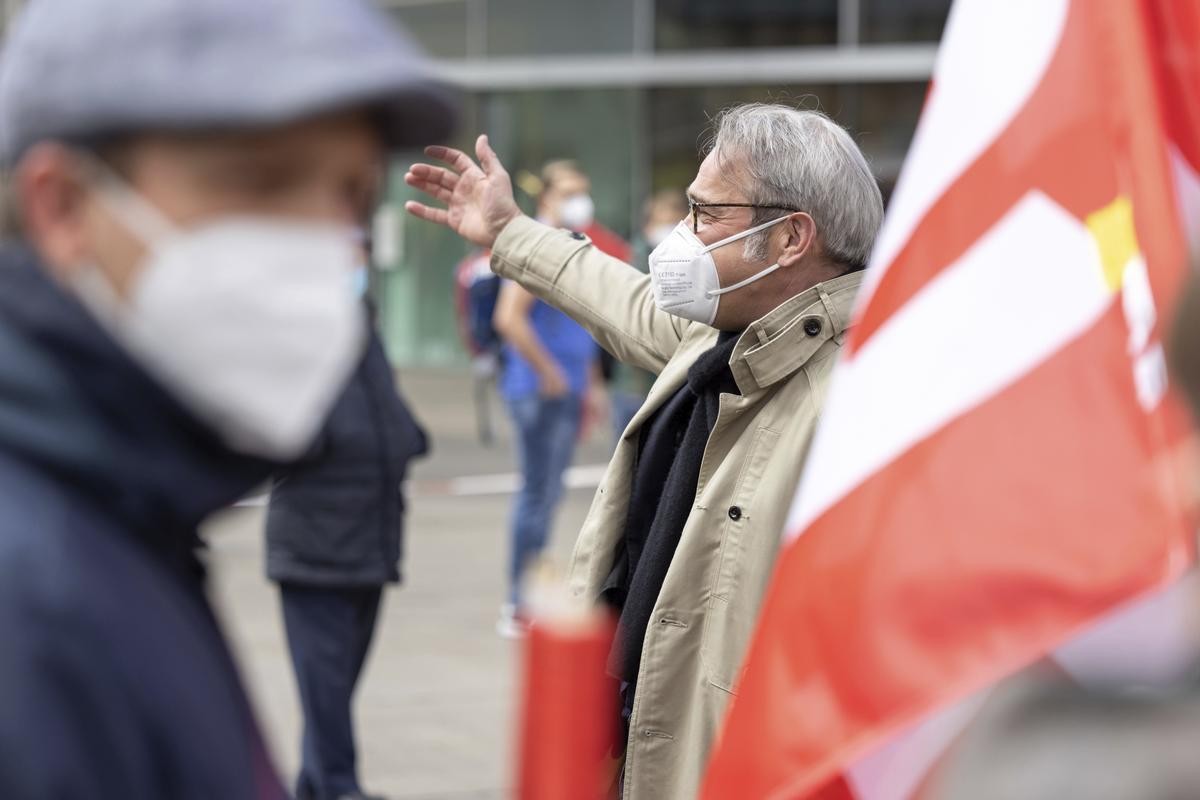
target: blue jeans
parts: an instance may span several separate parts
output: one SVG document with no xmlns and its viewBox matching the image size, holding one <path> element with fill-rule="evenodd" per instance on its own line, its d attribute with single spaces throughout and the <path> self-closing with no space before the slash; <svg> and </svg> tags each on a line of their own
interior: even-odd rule
<svg viewBox="0 0 1200 800">
<path fill-rule="evenodd" d="M 541 552 L 547 544 L 556 508 L 561 497 L 563 474 L 571 462 L 580 430 L 582 411 L 582 396 L 573 394 L 558 398 L 544 398 L 536 394 L 506 399 L 514 424 L 516 448 L 523 484 L 515 499 L 511 521 L 511 549 L 509 571 L 509 603 L 520 605 L 520 580 L 526 568 Z"/>
</svg>

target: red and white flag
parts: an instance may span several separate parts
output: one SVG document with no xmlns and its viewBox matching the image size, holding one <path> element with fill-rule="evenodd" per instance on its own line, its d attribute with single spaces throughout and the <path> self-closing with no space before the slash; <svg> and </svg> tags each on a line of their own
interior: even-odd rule
<svg viewBox="0 0 1200 800">
<path fill-rule="evenodd" d="M 1170 670 L 1187 650 L 1181 620 L 1189 601 L 1176 582 L 1193 561 L 1193 520 L 1176 455 L 1191 431 L 1168 385 L 1161 337 L 1187 266 L 1187 234 L 1180 208 L 1199 208 L 1200 123 L 1199 16 L 1194 3 L 1120 0 L 957 0 L 948 22 L 930 93 L 858 302 L 856 324 L 835 374 L 741 684 L 711 763 L 702 795 L 706 800 L 821 797 L 906 798 L 919 793 L 922 781 L 998 680 L 1047 657 L 1076 678 Z"/>
</svg>

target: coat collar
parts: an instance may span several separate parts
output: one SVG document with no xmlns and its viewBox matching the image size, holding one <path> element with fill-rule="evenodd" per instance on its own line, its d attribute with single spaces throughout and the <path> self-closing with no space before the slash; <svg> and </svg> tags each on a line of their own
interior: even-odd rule
<svg viewBox="0 0 1200 800">
<path fill-rule="evenodd" d="M 849 327 L 854 300 L 864 273 L 857 271 L 816 285 L 792 298 L 752 324 L 743 334 L 734 350 L 730 363 L 734 376 L 743 395 L 750 395 L 762 390 L 791 375 L 807 363 L 830 342 L 835 346 L 840 346 Z"/>
</svg>

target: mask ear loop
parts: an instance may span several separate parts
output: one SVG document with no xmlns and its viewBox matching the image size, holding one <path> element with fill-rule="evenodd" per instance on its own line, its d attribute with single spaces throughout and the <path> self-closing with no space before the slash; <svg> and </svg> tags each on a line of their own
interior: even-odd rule
<svg viewBox="0 0 1200 800">
<path fill-rule="evenodd" d="M 747 237 L 789 218 L 791 214 L 789 214 L 773 219 L 744 231 L 734 234 L 706 247 L 702 253 L 707 253 L 731 243 Z"/>
<path fill-rule="evenodd" d="M 777 262 L 761 271 L 733 285 L 705 292 L 706 297 L 710 298 L 719 296 L 737 290 L 766 276 L 779 269 L 781 265 Z M 706 254 L 719 247 L 747 237 L 789 218 L 791 214 L 788 214 L 738 233 L 707 247 L 703 252 Z"/>
<path fill-rule="evenodd" d="M 118 219 L 125 226 L 146 245 L 158 243 L 177 234 L 180 230 L 170 219 L 129 185 L 112 167 L 99 158 L 89 153 L 81 152 L 77 154 L 85 169 L 94 175 L 99 185 L 98 195 L 101 201 Z"/>
<path fill-rule="evenodd" d="M 715 297 L 737 290 L 766 276 L 780 268 L 780 264 L 776 263 L 763 270 L 733 285 L 714 290 L 710 290 L 706 292 L 706 296 L 710 297 Z"/>
</svg>

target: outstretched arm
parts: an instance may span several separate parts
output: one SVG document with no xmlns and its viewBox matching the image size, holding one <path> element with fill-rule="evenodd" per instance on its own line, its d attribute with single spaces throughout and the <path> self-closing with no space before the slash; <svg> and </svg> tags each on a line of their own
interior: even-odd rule
<svg viewBox="0 0 1200 800">
<path fill-rule="evenodd" d="M 407 202 L 406 209 L 417 217 L 446 226 L 477 246 L 493 249 L 492 266 L 498 273 L 519 283 L 524 289 L 575 318 L 604 347 L 621 360 L 652 371 L 660 371 L 678 347 L 687 323 L 656 308 L 648 277 L 569 234 L 540 225 L 522 215 L 514 200 L 511 180 L 484 135 L 475 142 L 478 164 L 462 151 L 440 146 L 426 148 L 426 154 L 446 165 L 414 164 L 405 176 L 406 183 L 447 206 L 443 209 L 415 201 Z"/>
</svg>

